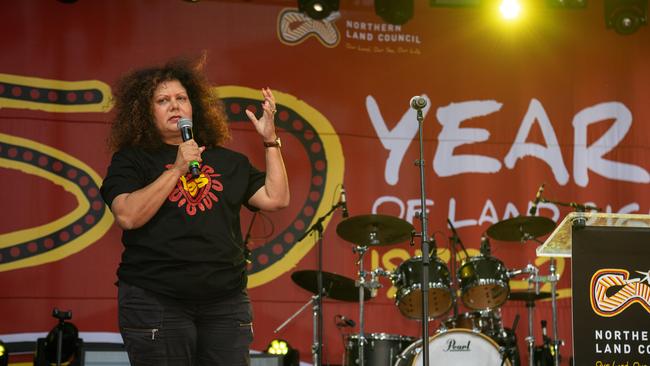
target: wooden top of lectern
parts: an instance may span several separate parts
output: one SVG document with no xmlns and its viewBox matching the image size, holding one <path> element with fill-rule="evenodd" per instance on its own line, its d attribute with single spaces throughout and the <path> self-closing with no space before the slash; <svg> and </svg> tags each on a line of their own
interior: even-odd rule
<svg viewBox="0 0 650 366">
<path fill-rule="evenodd" d="M 650 227 L 650 215 L 636 214 L 625 214 L 586 212 L 572 212 L 566 216 L 550 235 L 543 244 L 536 249 L 537 256 L 544 257 L 571 257 L 572 239 L 572 229 L 573 223 L 577 220 L 584 220 L 584 225 L 589 226 L 620 227 Z"/>
</svg>

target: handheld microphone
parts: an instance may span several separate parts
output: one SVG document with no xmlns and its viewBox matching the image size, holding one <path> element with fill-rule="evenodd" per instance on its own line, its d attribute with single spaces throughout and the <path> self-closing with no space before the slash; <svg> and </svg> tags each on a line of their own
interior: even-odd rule
<svg viewBox="0 0 650 366">
<path fill-rule="evenodd" d="M 421 96 L 415 96 L 410 99 L 410 107 L 417 110 L 423 109 L 427 104 L 427 102 L 425 98 Z"/>
<path fill-rule="evenodd" d="M 180 131 L 183 142 L 193 139 L 192 128 L 193 124 L 191 119 L 183 117 L 178 120 L 177 126 Z M 192 177 L 196 179 L 200 176 L 200 164 L 196 161 L 191 161 L 189 164 L 189 170 L 192 175 Z"/>
<path fill-rule="evenodd" d="M 342 315 L 338 314 L 336 316 L 339 320 L 340 321 L 336 324 L 342 327 L 354 327 L 356 324 L 356 322 Z"/>
<path fill-rule="evenodd" d="M 542 183 L 537 192 L 532 206 L 531 207 L 529 212 L 530 216 L 535 216 L 537 211 L 537 207 L 541 199 L 544 189 L 545 183 Z"/>
<path fill-rule="evenodd" d="M 348 218 L 349 214 L 347 206 L 346 192 L 344 187 L 345 186 L 341 185 L 340 202 L 342 209 L 342 217 L 344 218 Z"/>
</svg>

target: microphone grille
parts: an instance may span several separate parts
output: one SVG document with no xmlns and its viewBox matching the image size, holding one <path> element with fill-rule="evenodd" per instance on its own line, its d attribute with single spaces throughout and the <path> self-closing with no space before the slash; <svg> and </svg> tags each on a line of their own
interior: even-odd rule
<svg viewBox="0 0 650 366">
<path fill-rule="evenodd" d="M 177 123 L 177 127 L 179 130 L 184 127 L 187 127 L 192 128 L 193 124 L 192 120 L 188 118 L 184 117 L 182 118 L 180 118 Z"/>
</svg>

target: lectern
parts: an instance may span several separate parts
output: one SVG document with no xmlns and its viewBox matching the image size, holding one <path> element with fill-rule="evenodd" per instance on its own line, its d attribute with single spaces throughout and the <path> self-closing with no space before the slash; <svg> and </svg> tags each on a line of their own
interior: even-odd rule
<svg viewBox="0 0 650 366">
<path fill-rule="evenodd" d="M 542 246 L 537 248 L 537 255 L 547 257 L 572 257 L 572 300 L 574 365 L 650 365 L 650 215 L 625 214 L 587 213 L 574 212 L 566 216 Z"/>
</svg>

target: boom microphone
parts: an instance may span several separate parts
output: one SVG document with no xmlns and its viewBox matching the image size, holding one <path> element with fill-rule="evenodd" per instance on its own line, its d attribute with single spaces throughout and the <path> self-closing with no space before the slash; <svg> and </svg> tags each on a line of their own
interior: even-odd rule
<svg viewBox="0 0 650 366">
<path fill-rule="evenodd" d="M 356 324 L 356 322 L 342 315 L 338 314 L 335 316 L 338 318 L 339 322 L 336 324 L 342 327 L 354 327 Z"/>
<path fill-rule="evenodd" d="M 349 214 L 347 206 L 346 193 L 345 189 L 343 185 L 341 185 L 340 203 L 342 208 L 342 217 L 344 218 L 348 218 L 349 216 Z"/>
<path fill-rule="evenodd" d="M 410 107 L 417 110 L 423 109 L 427 105 L 427 101 L 424 97 L 420 96 L 415 96 L 410 99 Z"/>
<path fill-rule="evenodd" d="M 177 126 L 180 131 L 183 142 L 193 139 L 192 128 L 193 124 L 191 119 L 183 117 L 178 120 Z M 196 161 L 191 161 L 189 164 L 189 170 L 192 175 L 192 177 L 196 179 L 200 176 L 200 164 Z"/>
<path fill-rule="evenodd" d="M 537 192 L 534 200 L 529 212 L 530 216 L 535 216 L 537 211 L 537 207 L 541 199 L 545 184 L 543 183 L 542 183 Z"/>
</svg>

